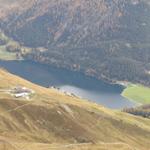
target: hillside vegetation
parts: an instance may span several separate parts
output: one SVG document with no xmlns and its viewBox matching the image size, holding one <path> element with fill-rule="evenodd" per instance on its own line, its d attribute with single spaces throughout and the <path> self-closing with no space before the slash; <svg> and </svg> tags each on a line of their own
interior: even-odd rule
<svg viewBox="0 0 150 150">
<path fill-rule="evenodd" d="M 113 111 L 96 104 L 78 98 L 73 96 L 68 96 L 63 93 L 56 91 L 58 90 L 44 88 L 31 83 L 11 74 L 1 69 L 0 72 L 0 136 L 1 143 L 0 145 L 1 150 L 16 150 L 20 149 L 31 150 L 31 149 L 42 150 L 58 149 L 63 150 L 98 150 L 102 149 L 123 150 L 134 150 L 132 149 L 148 150 L 150 145 L 150 120 L 138 117 L 132 116 L 122 112 L 118 111 Z M 16 98 L 9 93 L 10 89 L 18 86 L 22 86 L 34 90 L 35 92 L 28 101 L 23 98 Z"/>
<path fill-rule="evenodd" d="M 3 31 L 0 30 L 0 60 L 23 60 L 23 59 L 22 55 L 27 53 L 31 52 L 32 49 L 28 47 L 26 47 L 20 44 L 20 43 L 5 35 Z"/>
<path fill-rule="evenodd" d="M 122 111 L 135 115 L 140 116 L 147 118 L 149 118 L 150 120 L 150 104 L 145 105 L 134 108 L 127 108 Z"/>
<path fill-rule="evenodd" d="M 126 80 L 132 82 L 144 84 L 150 86 L 150 77 L 149 73 L 150 69 L 150 43 L 150 5 L 148 0 L 117 0 L 113 1 L 103 0 L 53 0 L 35 0 L 25 1 L 14 0 L 14 2 L 7 0 L 8 1 L 1 0 L 0 3 L 3 7 L 5 11 L 2 11 L 5 16 L 0 14 L 0 28 L 9 36 L 24 46 L 30 47 L 33 49 L 28 53 L 23 53 L 22 56 L 26 59 L 37 61 L 43 63 L 66 68 L 83 72 L 88 75 L 92 76 L 113 82 L 117 80 Z M 2 5 L 9 6 L 9 11 Z"/>
<path fill-rule="evenodd" d="M 51 1 L 46 0 L 42 1 L 41 0 L 33 1 L 27 2 L 23 10 L 22 9 L 16 14 L 15 10 L 11 9 L 13 13 L 7 15 L 1 22 L 1 28 L 9 35 L 21 43 L 27 46 L 33 47 L 33 51 L 29 54 L 23 56 L 27 59 L 30 59 L 44 63 L 81 71 L 87 74 L 100 78 L 118 80 L 127 80 L 135 82 L 139 82 L 149 85 L 149 75 L 145 72 L 149 71 L 150 52 L 149 49 L 149 28 L 150 23 L 149 9 L 150 9 L 148 1 L 123 0 L 111 1 L 102 0 L 86 1 L 67 0 Z M 42 47 L 49 50 L 39 51 L 38 47 Z M 18 10 L 20 8 L 19 4 L 16 6 Z M 15 1 L 16 5 L 19 1 Z M 13 4 L 8 1 L 9 4 Z"/>
</svg>

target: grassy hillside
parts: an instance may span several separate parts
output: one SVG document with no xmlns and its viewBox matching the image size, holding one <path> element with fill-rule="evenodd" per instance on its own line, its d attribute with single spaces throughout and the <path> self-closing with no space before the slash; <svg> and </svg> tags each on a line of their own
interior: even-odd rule
<svg viewBox="0 0 150 150">
<path fill-rule="evenodd" d="M 78 98 L 73 96 L 68 96 L 63 93 L 61 93 L 54 89 L 49 89 L 41 87 L 24 80 L 5 71 L 1 69 L 0 72 L 0 136 L 1 143 L 0 145 L 1 150 L 5 150 L 7 146 L 7 150 L 16 150 L 24 148 L 26 150 L 36 149 L 37 150 L 48 150 L 52 149 L 69 150 L 99 150 L 103 149 L 120 150 L 128 150 L 133 149 L 148 150 L 150 143 L 150 120 L 138 117 L 133 116 L 119 111 L 113 111 L 96 104 Z M 23 98 L 16 98 L 10 93 L 11 89 L 18 86 L 26 87 L 35 91 L 35 93 L 28 100 Z"/>
<path fill-rule="evenodd" d="M 137 85 L 131 84 L 123 91 L 122 95 L 127 98 L 131 100 L 133 100 L 142 104 L 150 104 L 150 88 L 142 86 L 143 85 Z"/>
</svg>

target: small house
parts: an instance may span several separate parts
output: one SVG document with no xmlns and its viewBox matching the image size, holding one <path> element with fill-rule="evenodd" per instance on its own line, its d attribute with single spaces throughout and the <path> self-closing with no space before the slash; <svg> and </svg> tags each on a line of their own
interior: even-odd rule
<svg viewBox="0 0 150 150">
<path fill-rule="evenodd" d="M 15 96 L 17 98 L 21 97 L 25 97 L 29 96 L 29 93 L 24 92 L 22 93 L 16 93 Z"/>
</svg>

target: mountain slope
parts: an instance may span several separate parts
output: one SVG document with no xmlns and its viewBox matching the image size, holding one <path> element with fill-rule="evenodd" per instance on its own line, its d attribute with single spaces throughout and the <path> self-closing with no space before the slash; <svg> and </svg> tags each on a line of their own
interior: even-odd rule
<svg viewBox="0 0 150 150">
<path fill-rule="evenodd" d="M 150 143 L 150 120 L 137 117 L 126 114 L 119 111 L 112 111 L 96 104 L 83 100 L 73 96 L 68 96 L 56 90 L 52 89 L 47 89 L 33 84 L 9 73 L 3 70 L 0 70 L 0 136 L 1 144 L 2 148 L 8 147 L 8 150 L 14 149 L 15 150 L 23 148 L 28 150 L 32 148 L 37 150 L 62 149 L 66 150 L 69 149 L 87 150 L 90 149 L 94 150 L 106 148 L 107 149 L 111 148 L 114 149 L 132 149 L 136 148 L 142 150 L 148 150 Z M 13 88 L 18 87 L 25 87 L 34 90 L 35 93 L 29 99 L 21 98 L 15 98 L 10 92 Z"/>
<path fill-rule="evenodd" d="M 150 44 L 149 46 L 150 38 L 150 13 L 149 15 L 150 7 L 149 0 L 111 0 L 113 1 L 105 0 L 92 0 L 94 1 L 86 0 L 54 0 L 50 1 L 46 0 L 36 0 L 26 1 L 26 3 L 17 0 L 13 3 L 9 0 L 5 1 L 1 0 L 0 3 L 11 6 L 15 5 L 15 9 L 13 8 L 8 11 L 4 6 L 4 10 L 5 17 L 0 16 L 1 20 L 0 26 L 2 30 L 4 30 L 6 34 L 12 37 L 23 45 L 28 46 L 33 48 L 31 52 L 27 54 L 23 54 L 24 58 L 34 60 L 43 63 L 80 71 L 92 76 L 112 81 L 121 80 L 128 80 L 128 81 L 141 83 L 146 85 L 150 85 L 150 77 L 149 73 L 150 67 Z"/>
</svg>

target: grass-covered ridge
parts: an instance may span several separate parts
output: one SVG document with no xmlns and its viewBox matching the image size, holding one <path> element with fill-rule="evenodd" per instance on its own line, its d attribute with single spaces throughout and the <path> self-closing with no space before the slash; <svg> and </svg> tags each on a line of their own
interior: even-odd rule
<svg viewBox="0 0 150 150">
<path fill-rule="evenodd" d="M 122 95 L 127 98 L 131 100 L 133 100 L 139 103 L 144 104 L 150 104 L 150 88 L 148 87 L 147 87 L 140 85 L 129 84 L 125 90 L 123 91 Z"/>
<path fill-rule="evenodd" d="M 131 150 L 133 149 L 148 150 L 150 143 L 150 120 L 139 117 L 134 116 L 124 113 L 120 111 L 113 111 L 104 107 L 73 96 L 69 96 L 59 92 L 57 90 L 44 88 L 36 85 L 29 82 L 0 69 L 0 132 L 0 140 L 6 144 L 7 150 L 12 150 L 13 147 L 15 150 L 23 148 L 27 150 L 33 149 L 38 150 L 48 150 L 52 149 L 69 150 L 99 150 L 107 148 L 113 150 Z M 22 98 L 17 99 L 5 91 L 17 86 L 21 86 L 26 87 L 35 91 L 34 96 L 28 101 L 22 100 Z M 0 147 L 1 150 L 6 150 L 4 149 Z"/>
</svg>

